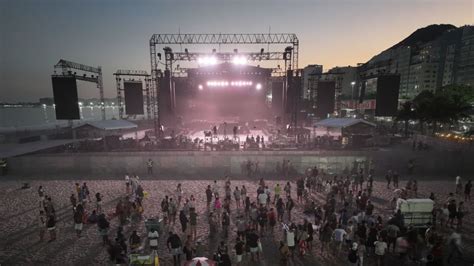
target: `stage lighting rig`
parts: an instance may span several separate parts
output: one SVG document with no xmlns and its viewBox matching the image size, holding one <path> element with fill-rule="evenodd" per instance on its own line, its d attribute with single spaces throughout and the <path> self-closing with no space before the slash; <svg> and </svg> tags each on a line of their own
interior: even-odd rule
<svg viewBox="0 0 474 266">
<path fill-rule="evenodd" d="M 145 84 L 145 88 L 146 112 L 148 117 L 151 118 L 153 112 L 155 108 L 154 103 L 155 92 L 151 88 L 151 77 L 146 71 L 142 70 L 127 70 L 119 69 L 113 74 L 116 78 L 117 101 L 118 105 L 119 114 L 119 118 L 122 119 L 124 118 L 124 98 L 122 94 L 124 90 L 122 87 L 122 82 L 128 80 L 133 81 L 136 79 L 143 80 Z"/>
<path fill-rule="evenodd" d="M 216 65 L 218 62 L 217 58 L 214 56 L 203 56 L 198 58 L 198 64 L 202 66 Z"/>
<path fill-rule="evenodd" d="M 219 52 L 213 49 L 213 55 L 216 59 L 201 59 L 207 55 L 203 54 L 190 52 L 190 50 L 186 53 L 174 52 L 172 57 L 165 58 L 165 69 L 172 70 L 172 66 L 176 61 L 200 61 L 201 66 L 203 63 L 232 62 L 234 56 L 239 55 L 244 55 L 247 61 L 271 60 L 278 61 L 280 60 L 285 61 L 285 69 L 275 69 L 275 74 L 285 75 L 288 69 L 298 69 L 299 41 L 295 33 L 254 33 L 250 34 L 234 33 L 209 33 L 199 34 L 179 33 L 177 34 L 153 34 L 149 40 L 150 50 L 151 72 L 151 86 L 156 95 L 155 103 L 159 102 L 160 94 L 161 96 L 159 80 L 162 75 L 159 68 L 161 62 L 161 56 L 158 49 L 165 46 L 174 48 L 184 46 L 199 46 L 214 46 L 218 45 L 220 50 L 221 46 L 232 47 L 234 51 L 229 53 Z M 269 45 L 269 47 L 275 45 L 290 45 L 293 49 L 285 54 L 283 58 L 283 51 L 267 51 L 261 50 L 254 53 L 239 53 L 236 47 L 240 45 Z M 156 103 L 153 110 L 154 114 L 154 127 L 156 136 L 161 137 L 160 125 L 161 108 Z M 170 82 L 174 78 L 171 70 L 171 75 Z"/>
<path fill-rule="evenodd" d="M 165 53 L 165 59 L 168 61 L 174 60 L 174 58 L 172 50 L 170 47 L 167 47 L 163 48 L 163 49 Z"/>
<path fill-rule="evenodd" d="M 62 59 L 60 59 L 58 63 L 54 65 L 54 73 L 61 71 L 63 77 L 67 75 L 76 77 L 75 79 L 91 82 L 96 84 L 99 91 L 100 102 L 104 102 L 104 91 L 103 84 L 102 71 L 101 67 L 94 67 L 81 64 L 69 61 Z M 82 75 L 75 75 L 78 73 L 71 70 L 77 70 L 81 71 L 81 72 L 93 73 L 89 79 L 85 73 L 81 76 Z M 102 119 L 105 120 L 106 118 L 105 112 L 105 108 L 102 107 L 101 112 Z M 55 74 L 54 76 L 59 76 Z"/>
<path fill-rule="evenodd" d="M 289 46 L 285 48 L 284 57 L 285 60 L 291 60 L 292 56 L 292 51 L 294 49 L 290 46 Z"/>
<path fill-rule="evenodd" d="M 233 57 L 232 62 L 235 65 L 243 65 L 247 64 L 247 58 L 245 56 L 241 56 L 237 55 Z"/>
</svg>

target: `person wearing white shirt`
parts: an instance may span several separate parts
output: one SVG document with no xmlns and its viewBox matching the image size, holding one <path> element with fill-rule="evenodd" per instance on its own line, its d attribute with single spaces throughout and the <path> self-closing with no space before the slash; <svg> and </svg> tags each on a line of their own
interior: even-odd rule
<svg viewBox="0 0 474 266">
<path fill-rule="evenodd" d="M 461 178 L 460 176 L 456 176 L 456 182 L 455 180 L 456 188 L 456 194 L 460 194 L 462 191 L 462 183 Z"/>
<path fill-rule="evenodd" d="M 259 204 L 265 206 L 267 204 L 268 196 L 266 193 L 262 193 L 258 196 Z"/>
<path fill-rule="evenodd" d="M 130 192 L 130 178 L 128 174 L 128 172 L 125 176 L 126 192 L 128 195 Z"/>
<path fill-rule="evenodd" d="M 377 259 L 377 266 L 383 265 L 384 260 L 384 256 L 387 250 L 388 246 L 386 242 L 381 238 L 379 238 L 377 242 L 376 240 L 374 244 L 375 248 L 375 252 Z"/>
<path fill-rule="evenodd" d="M 338 228 L 334 230 L 333 234 L 333 238 L 335 242 L 337 249 L 338 254 L 340 250 L 341 250 L 342 244 L 347 234 L 347 232 L 339 226 L 338 227 Z"/>
<path fill-rule="evenodd" d="M 267 200 L 266 204 L 268 205 L 270 202 L 271 196 L 271 192 L 269 188 L 268 187 L 267 185 L 264 190 L 264 192 L 267 196 Z"/>
<path fill-rule="evenodd" d="M 295 255 L 294 254 L 295 248 L 295 233 L 293 229 L 291 229 L 286 231 L 286 239 L 287 245 L 291 252 L 291 256 Z"/>
<path fill-rule="evenodd" d="M 214 197 L 217 197 L 219 194 L 219 188 L 216 180 L 215 179 L 212 187 L 212 191 L 214 195 Z"/>
</svg>

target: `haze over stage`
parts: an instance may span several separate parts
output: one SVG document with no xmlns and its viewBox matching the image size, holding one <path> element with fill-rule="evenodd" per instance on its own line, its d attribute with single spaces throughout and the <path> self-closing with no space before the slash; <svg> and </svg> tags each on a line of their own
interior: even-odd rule
<svg viewBox="0 0 474 266">
<path fill-rule="evenodd" d="M 243 60 L 239 59 L 238 63 L 206 64 L 200 67 L 188 69 L 186 78 L 175 78 L 170 87 L 166 72 L 162 81 L 162 98 L 164 108 L 162 110 L 163 117 L 169 117 L 174 115 L 183 118 L 183 120 L 188 121 L 195 119 L 225 121 L 225 118 L 230 116 L 245 120 L 249 120 L 259 118 L 271 118 L 271 112 L 270 106 L 267 101 L 267 97 L 270 93 L 271 89 L 270 75 L 273 70 L 244 64 Z M 202 62 L 212 62 L 212 59 L 201 59 Z"/>
</svg>

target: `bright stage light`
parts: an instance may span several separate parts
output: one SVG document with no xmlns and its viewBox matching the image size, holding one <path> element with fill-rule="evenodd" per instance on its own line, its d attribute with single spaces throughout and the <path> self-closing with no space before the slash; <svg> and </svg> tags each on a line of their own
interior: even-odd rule
<svg viewBox="0 0 474 266">
<path fill-rule="evenodd" d="M 212 66 L 213 65 L 217 64 L 217 58 L 215 57 L 211 57 L 209 58 L 209 62 Z"/>
<path fill-rule="evenodd" d="M 251 81 L 232 81 L 220 80 L 216 81 L 210 80 L 212 81 L 207 81 L 206 84 L 209 87 L 226 87 L 230 86 L 235 87 L 252 86 L 253 82 Z M 200 84 L 199 86 L 201 86 Z"/>
<path fill-rule="evenodd" d="M 247 63 L 247 59 L 243 56 L 234 56 L 232 60 L 232 63 L 236 65 L 245 65 Z"/>
<path fill-rule="evenodd" d="M 199 90 L 203 90 L 203 86 L 200 84 L 199 83 L 198 88 Z"/>
<path fill-rule="evenodd" d="M 257 90 L 261 90 L 262 89 L 262 85 L 259 83 L 257 83 L 256 88 Z"/>
<path fill-rule="evenodd" d="M 217 58 L 214 56 L 204 56 L 206 57 L 202 57 L 198 58 L 198 64 L 201 65 L 207 66 L 208 65 L 213 65 L 217 64 Z"/>
</svg>

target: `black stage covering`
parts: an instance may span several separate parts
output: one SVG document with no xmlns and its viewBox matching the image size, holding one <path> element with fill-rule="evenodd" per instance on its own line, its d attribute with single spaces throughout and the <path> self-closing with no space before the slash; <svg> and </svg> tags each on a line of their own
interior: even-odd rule
<svg viewBox="0 0 474 266">
<path fill-rule="evenodd" d="M 76 80 L 75 76 L 53 76 L 52 79 L 53 93 L 55 106 L 56 118 L 58 120 L 76 120 L 80 119 L 80 112 L 78 102 L 78 96 Z"/>
</svg>

